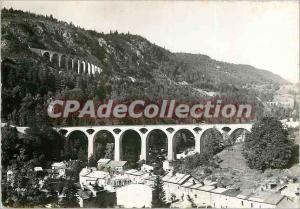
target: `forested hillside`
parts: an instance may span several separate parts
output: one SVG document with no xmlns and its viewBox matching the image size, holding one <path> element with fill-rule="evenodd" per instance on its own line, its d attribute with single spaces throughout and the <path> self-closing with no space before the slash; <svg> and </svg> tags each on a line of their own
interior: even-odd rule
<svg viewBox="0 0 300 209">
<path fill-rule="evenodd" d="M 265 70 L 260 70 L 248 65 L 235 64 L 218 61 L 211 58 L 207 56 L 199 54 L 177 53 L 176 54 L 177 59 L 186 63 L 189 64 L 191 75 L 192 78 L 197 72 L 203 74 L 206 80 L 210 80 L 212 84 L 231 83 L 237 86 L 244 87 L 250 87 L 251 85 L 278 84 L 287 84 L 288 82 L 279 76 Z M 199 79 L 197 79 L 199 83 Z"/>
<path fill-rule="evenodd" d="M 94 124 L 113 123 L 106 121 L 80 121 L 70 118 L 62 120 L 50 121 L 46 114 L 46 109 L 50 98 L 103 99 L 109 98 L 120 101 L 126 101 L 136 99 L 148 99 L 153 102 L 163 98 L 177 99 L 183 101 L 194 101 L 200 98 L 206 99 L 216 95 L 222 97 L 242 103 L 249 102 L 256 105 L 256 112 L 260 113 L 264 112 L 261 102 L 276 90 L 283 84 L 288 83 L 284 79 L 267 71 L 260 70 L 250 66 L 225 63 L 214 60 L 204 55 L 176 54 L 154 44 L 142 37 L 137 35 L 119 33 L 115 30 L 108 34 L 84 29 L 76 26 L 72 23 L 62 22 L 54 18 L 11 9 L 2 9 L 2 38 L 1 42 L 2 56 L 2 120 L 19 125 L 28 125 L 38 122 L 48 123 L 52 125 L 67 124 L 71 125 L 82 124 Z M 93 75 L 77 74 L 58 67 L 47 59 L 39 56 L 30 51 L 29 47 L 51 50 L 78 56 L 95 63 L 103 69 L 103 73 Z M 142 121 L 144 123 L 164 123 L 177 121 L 158 121 L 154 119 Z M 269 90 L 268 95 L 261 91 L 254 90 L 258 86 L 263 86 Z M 114 121 L 114 123 L 137 123 L 127 119 L 123 121 Z"/>
</svg>

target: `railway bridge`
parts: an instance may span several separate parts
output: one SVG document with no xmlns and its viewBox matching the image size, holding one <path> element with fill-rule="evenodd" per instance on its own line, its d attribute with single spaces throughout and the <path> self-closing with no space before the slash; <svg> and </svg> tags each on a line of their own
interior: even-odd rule
<svg viewBox="0 0 300 209">
<path fill-rule="evenodd" d="M 147 160 L 149 152 L 149 137 L 154 131 L 158 131 L 162 132 L 166 135 L 167 139 L 167 158 L 170 162 L 176 159 L 176 148 L 175 137 L 176 133 L 184 130 L 189 132 L 193 135 L 195 151 L 201 153 L 205 148 L 204 133 L 212 129 L 217 130 L 220 134 L 225 133 L 230 136 L 239 130 L 250 132 L 253 124 L 251 123 L 243 123 L 241 124 L 174 124 L 152 125 L 115 125 L 93 126 L 78 126 L 56 127 L 54 129 L 66 137 L 66 140 L 69 140 L 70 135 L 75 132 L 80 132 L 84 134 L 87 138 L 88 150 L 88 158 L 94 153 L 95 149 L 95 143 L 96 135 L 101 132 L 108 132 L 113 136 L 114 140 L 114 160 L 118 161 L 123 159 L 122 156 L 123 156 L 122 143 L 126 132 L 131 131 L 135 132 L 139 136 L 140 140 L 140 160 Z M 16 127 L 19 132 L 24 133 L 27 127 Z"/>
<path fill-rule="evenodd" d="M 57 63 L 59 68 L 63 67 L 68 71 L 70 70 L 75 71 L 79 74 L 84 73 L 86 73 L 90 75 L 92 74 L 99 73 L 99 75 L 102 71 L 102 68 L 101 68 L 95 64 L 85 60 L 85 59 L 79 57 L 74 55 L 66 54 L 55 51 L 48 50 L 44 49 L 33 48 L 29 48 L 31 51 L 42 57 L 47 57 L 52 64 L 53 62 Z"/>
<path fill-rule="evenodd" d="M 101 126 L 86 126 L 68 127 L 64 127 L 56 128 L 59 132 L 63 133 L 67 139 L 73 131 L 79 131 L 85 134 L 88 140 L 88 156 L 90 156 L 94 153 L 95 143 L 96 134 L 102 131 L 110 132 L 114 139 L 114 144 L 115 148 L 114 155 L 114 160 L 122 160 L 123 152 L 122 147 L 122 143 L 124 135 L 127 131 L 132 131 L 136 132 L 139 136 L 141 144 L 140 151 L 141 151 L 140 160 L 146 160 L 148 155 L 149 143 L 149 138 L 153 131 L 160 131 L 164 133 L 167 137 L 167 141 L 168 151 L 167 158 L 170 162 L 176 158 L 176 154 L 175 150 L 176 146 L 175 139 L 174 135 L 180 131 L 185 130 L 191 133 L 194 139 L 195 145 L 195 151 L 199 153 L 203 151 L 204 147 L 204 143 L 203 134 L 207 131 L 214 129 L 218 130 L 220 134 L 224 133 L 230 135 L 239 130 L 250 131 L 252 127 L 252 124 L 187 124 L 153 125 L 123 125 Z"/>
</svg>

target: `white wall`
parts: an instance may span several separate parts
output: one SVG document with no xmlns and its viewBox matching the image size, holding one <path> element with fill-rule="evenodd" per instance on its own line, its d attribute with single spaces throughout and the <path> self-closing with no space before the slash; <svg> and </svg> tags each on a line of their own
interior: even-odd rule
<svg viewBox="0 0 300 209">
<path fill-rule="evenodd" d="M 147 207 L 151 207 L 152 195 L 152 190 L 149 186 L 140 184 L 132 184 L 120 188 L 116 190 L 117 201 L 117 205 L 122 206 L 126 208 L 131 208 L 135 207 L 138 208 Z"/>
</svg>

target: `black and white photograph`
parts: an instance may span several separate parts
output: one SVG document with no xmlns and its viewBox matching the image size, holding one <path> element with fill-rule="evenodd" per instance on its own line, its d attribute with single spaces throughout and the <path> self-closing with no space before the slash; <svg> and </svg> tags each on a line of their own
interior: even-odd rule
<svg viewBox="0 0 300 209">
<path fill-rule="evenodd" d="M 215 1 L 211 0 L 185 1 L 144 1 L 22 0 L 1 0 L 1 7 L 1 208 L 300 208 L 299 191 L 299 141 L 299 1 Z"/>
</svg>

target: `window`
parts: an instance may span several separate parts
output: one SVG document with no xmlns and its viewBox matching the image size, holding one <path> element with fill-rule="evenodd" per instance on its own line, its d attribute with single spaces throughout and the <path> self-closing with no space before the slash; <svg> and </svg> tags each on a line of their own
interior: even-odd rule
<svg viewBox="0 0 300 209">
<path fill-rule="evenodd" d="M 241 201 L 241 205 L 243 206 L 243 201 Z"/>
<path fill-rule="evenodd" d="M 253 203 L 251 203 L 251 208 L 253 208 Z"/>
</svg>

